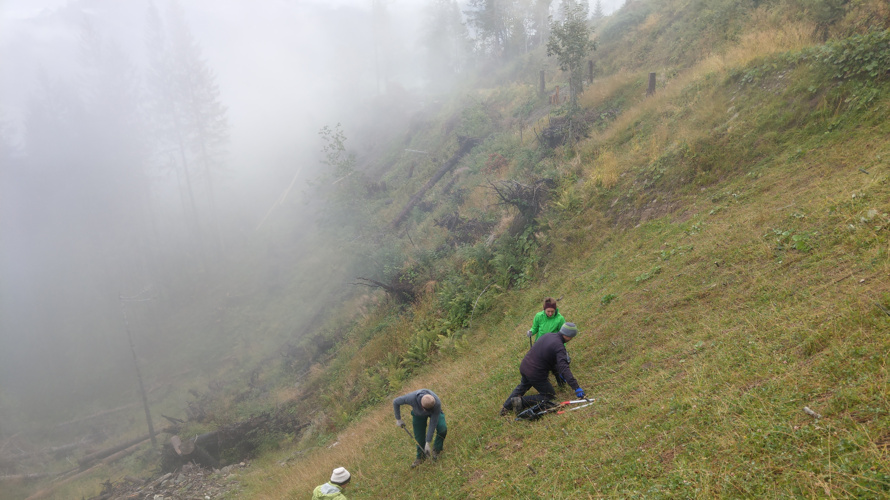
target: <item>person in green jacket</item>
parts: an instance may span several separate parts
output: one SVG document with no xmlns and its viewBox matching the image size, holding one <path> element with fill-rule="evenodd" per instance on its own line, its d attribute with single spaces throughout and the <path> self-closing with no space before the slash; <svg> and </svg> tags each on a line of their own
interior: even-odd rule
<svg viewBox="0 0 890 500">
<path fill-rule="evenodd" d="M 556 300 L 550 297 L 544 299 L 543 309 L 534 316 L 532 328 L 527 332 L 527 336 L 535 342 L 542 336 L 548 333 L 559 332 L 561 327 L 565 324 L 565 318 L 559 313 Z M 553 373 L 556 379 L 557 387 L 562 389 L 566 383 L 560 374 L 554 371 Z"/>
<path fill-rule="evenodd" d="M 351 478 L 351 474 L 343 467 L 339 467 L 333 470 L 330 481 L 315 488 L 313 492 L 312 500 L 348 500 L 346 496 L 341 491 L 346 484 L 348 484 Z"/>
<path fill-rule="evenodd" d="M 565 318 L 559 313 L 556 301 L 553 298 L 547 297 L 544 302 L 542 311 L 540 311 L 534 316 L 532 328 L 528 331 L 527 336 L 536 341 L 545 334 L 549 333 L 558 332 L 565 322 Z"/>
</svg>

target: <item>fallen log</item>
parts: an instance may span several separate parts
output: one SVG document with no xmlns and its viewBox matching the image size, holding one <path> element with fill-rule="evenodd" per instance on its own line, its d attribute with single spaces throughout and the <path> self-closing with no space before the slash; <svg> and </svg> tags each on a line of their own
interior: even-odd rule
<svg viewBox="0 0 890 500">
<path fill-rule="evenodd" d="M 122 411 L 133 407 L 138 406 L 138 403 L 131 403 L 126 405 L 111 409 L 104 410 L 91 415 L 68 421 L 57 424 L 55 427 L 58 428 L 86 421 L 108 415 Z"/>
<path fill-rule="evenodd" d="M 153 438 L 150 434 L 144 435 L 119 445 L 92 453 L 80 458 L 78 462 L 81 468 L 88 467 L 94 462 L 127 448 Z M 161 433 L 171 433 L 175 432 L 175 428 L 169 427 L 158 431 Z"/>
<path fill-rule="evenodd" d="M 412 196 L 406 205 L 390 225 L 391 229 L 396 229 L 404 220 L 410 212 L 422 199 L 425 194 L 450 170 L 459 162 L 459 160 L 481 141 L 478 139 L 461 137 L 459 140 L 459 147 L 457 152 L 435 172 L 432 178 L 416 193 Z"/>
<path fill-rule="evenodd" d="M 195 440 L 189 440 L 183 441 L 177 436 L 173 436 L 170 441 L 175 452 L 182 457 L 193 457 L 196 462 L 209 465 L 214 468 L 219 468 L 219 461 L 209 454 L 198 442 L 201 436 L 196 436 Z M 206 437 L 213 433 L 202 435 Z"/>
<path fill-rule="evenodd" d="M 89 440 L 86 438 L 82 438 L 75 442 L 70 443 L 50 448 L 49 451 L 55 458 L 61 458 L 72 453 L 77 449 L 87 444 Z"/>
<path fill-rule="evenodd" d="M 151 436 L 145 436 L 143 440 L 104 458 L 94 465 L 82 471 L 63 480 L 59 481 L 47 488 L 38 491 L 24 500 L 36 500 L 47 497 L 55 491 L 58 487 L 89 474 L 99 467 L 112 462 L 129 455 L 136 451 L 141 445 L 151 440 Z M 167 432 L 165 430 L 160 432 Z"/>
<path fill-rule="evenodd" d="M 45 478 L 50 475 L 47 473 L 33 473 L 31 474 L 26 474 L 8 475 L 0 476 L 0 483 L 7 482 L 21 482 L 28 481 Z"/>
</svg>

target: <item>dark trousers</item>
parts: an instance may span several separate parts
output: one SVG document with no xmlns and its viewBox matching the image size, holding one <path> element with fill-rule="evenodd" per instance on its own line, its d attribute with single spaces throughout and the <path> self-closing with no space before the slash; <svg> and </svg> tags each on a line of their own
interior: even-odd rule
<svg viewBox="0 0 890 500">
<path fill-rule="evenodd" d="M 521 373 L 521 381 L 511 393 L 503 404 L 504 408 L 511 408 L 511 399 L 514 397 L 522 397 L 522 408 L 526 408 L 543 401 L 554 399 L 556 392 L 549 380 L 548 374 L 545 374 L 543 378 L 536 378 L 532 379 Z M 538 394 L 529 396 L 524 396 L 533 386 L 538 392 Z"/>
<path fill-rule="evenodd" d="M 412 423 L 415 439 L 420 446 L 416 451 L 416 458 L 421 459 L 424 455 L 423 450 L 426 440 L 426 435 L 429 418 L 429 416 L 417 416 L 412 414 Z M 444 411 L 439 416 L 438 424 L 436 427 L 434 440 L 432 444 L 432 449 L 436 452 L 442 451 L 445 438 L 447 434 L 447 426 Z"/>
</svg>

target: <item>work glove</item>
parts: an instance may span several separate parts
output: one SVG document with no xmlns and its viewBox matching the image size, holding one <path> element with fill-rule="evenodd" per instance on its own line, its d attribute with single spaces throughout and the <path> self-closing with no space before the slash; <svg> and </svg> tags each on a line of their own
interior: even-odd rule
<svg viewBox="0 0 890 500">
<path fill-rule="evenodd" d="M 580 388 L 575 389 L 574 391 L 576 395 L 579 399 L 585 398 L 585 393 L 583 389 L 579 387 Z"/>
<path fill-rule="evenodd" d="M 396 425 L 399 427 L 403 428 L 405 427 L 405 423 L 400 419 L 396 419 Z"/>
<path fill-rule="evenodd" d="M 527 337 L 531 338 L 533 335 L 532 330 L 528 330 L 527 335 L 526 333 Z"/>
<path fill-rule="evenodd" d="M 426 442 L 424 449 L 424 451 L 428 456 L 432 456 L 432 451 L 431 444 L 430 442 Z"/>
</svg>

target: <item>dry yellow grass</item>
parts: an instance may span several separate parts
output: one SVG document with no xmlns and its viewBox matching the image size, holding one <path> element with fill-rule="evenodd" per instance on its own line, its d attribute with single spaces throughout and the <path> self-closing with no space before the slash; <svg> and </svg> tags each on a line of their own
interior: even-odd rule
<svg viewBox="0 0 890 500">
<path fill-rule="evenodd" d="M 600 153 L 598 157 L 587 167 L 587 183 L 589 187 L 601 186 L 607 188 L 611 188 L 618 182 L 621 172 L 619 159 L 617 154 L 612 149 L 606 149 Z"/>
<path fill-rule="evenodd" d="M 595 108 L 602 105 L 618 91 L 637 79 L 640 76 L 624 70 L 618 72 L 601 79 L 596 79 L 579 97 L 579 103 L 582 107 L 589 108 Z"/>
</svg>

